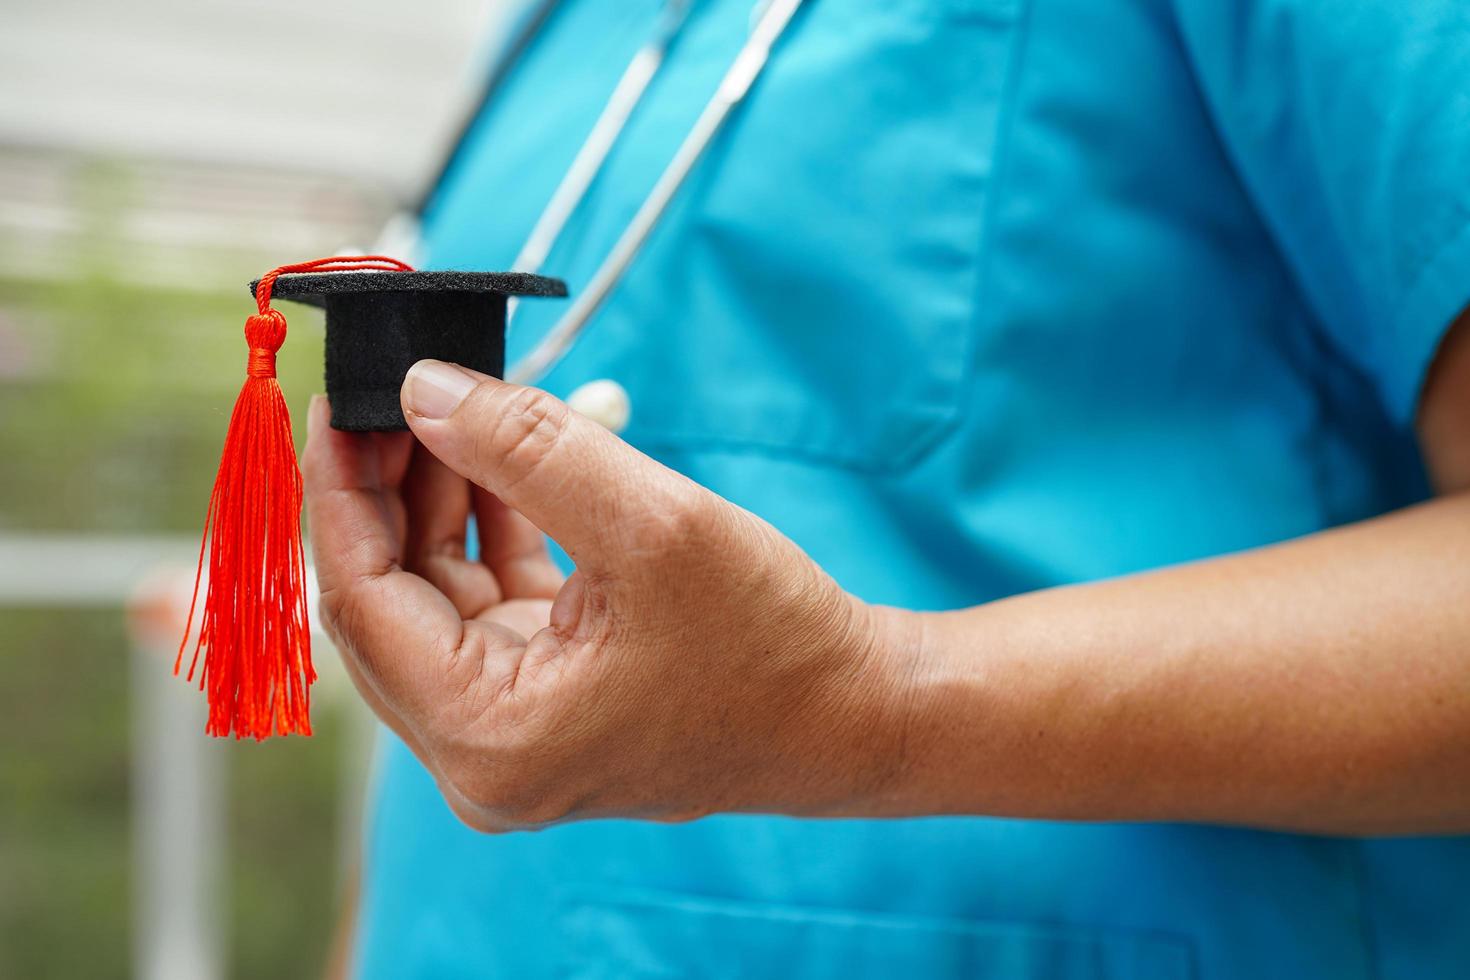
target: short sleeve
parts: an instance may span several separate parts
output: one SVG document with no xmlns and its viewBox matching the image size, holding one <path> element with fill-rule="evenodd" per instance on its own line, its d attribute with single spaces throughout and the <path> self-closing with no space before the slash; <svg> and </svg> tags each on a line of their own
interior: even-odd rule
<svg viewBox="0 0 1470 980">
<path fill-rule="evenodd" d="M 1413 417 L 1424 375 L 1444 332 L 1470 300 L 1470 1 L 1457 0 L 1174 0 L 1181 36 L 1222 140 L 1299 283 L 1335 345 L 1371 382 L 1396 421 L 1407 424 Z"/>
</svg>

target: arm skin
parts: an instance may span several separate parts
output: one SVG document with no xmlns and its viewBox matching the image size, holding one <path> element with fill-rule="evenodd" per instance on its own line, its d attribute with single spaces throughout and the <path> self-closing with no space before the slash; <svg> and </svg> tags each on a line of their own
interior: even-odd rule
<svg viewBox="0 0 1470 980">
<path fill-rule="evenodd" d="M 1440 497 L 1426 504 L 1293 542 L 1128 578 L 1039 592 L 959 612 L 917 616 L 896 613 L 923 649 L 912 684 L 905 768 L 888 790 L 894 811 L 1003 814 L 1052 818 L 1203 821 L 1336 834 L 1470 832 L 1470 329 L 1462 322 L 1441 350 L 1421 405 L 1419 433 Z"/>
<path fill-rule="evenodd" d="M 361 695 L 433 774 L 450 808 L 470 826 L 490 833 L 602 816 L 681 821 L 716 812 L 858 815 L 982 814 L 1082 820 L 1198 821 L 1338 834 L 1470 832 L 1470 327 L 1462 323 L 1442 346 L 1421 401 L 1418 433 L 1440 497 L 1421 506 L 1281 545 L 1107 582 L 1047 590 L 954 613 L 921 614 L 870 606 L 849 595 L 771 526 L 658 464 L 546 394 L 431 361 L 414 366 L 402 390 L 411 433 L 343 434 L 330 429 L 326 401 L 314 401 L 303 470 L 325 622 Z M 543 533 L 560 542 L 578 568 L 565 580 L 547 555 Z M 466 560 L 464 534 L 468 515 L 476 515 L 482 559 Z"/>
</svg>

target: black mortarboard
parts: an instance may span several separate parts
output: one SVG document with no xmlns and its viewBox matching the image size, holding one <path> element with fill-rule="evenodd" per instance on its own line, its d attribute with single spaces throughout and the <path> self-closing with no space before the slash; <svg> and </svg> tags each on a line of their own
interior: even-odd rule
<svg viewBox="0 0 1470 980">
<path fill-rule="evenodd" d="M 409 367 L 427 357 L 452 362 L 499 378 L 503 373 L 507 296 L 566 297 L 568 288 L 561 280 L 518 272 L 331 271 L 281 275 L 274 283 L 272 296 L 325 308 L 325 386 L 332 410 L 332 427 L 349 431 L 405 430 L 407 425 L 401 411 L 399 391 Z M 254 296 L 258 280 L 249 285 Z"/>
</svg>

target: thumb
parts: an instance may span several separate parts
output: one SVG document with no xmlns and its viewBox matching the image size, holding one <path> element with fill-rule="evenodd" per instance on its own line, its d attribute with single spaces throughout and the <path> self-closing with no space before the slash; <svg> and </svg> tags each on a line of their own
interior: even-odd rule
<svg viewBox="0 0 1470 980">
<path fill-rule="evenodd" d="M 624 554 L 640 548 L 639 534 L 650 527 L 668 527 L 668 518 L 696 505 L 701 493 L 695 484 L 652 460 L 543 390 L 510 384 L 461 366 L 425 359 L 410 368 L 401 391 L 401 404 L 409 426 L 422 444 L 451 469 L 495 495 L 559 543 L 580 568 L 595 570 L 613 568 Z"/>
</svg>

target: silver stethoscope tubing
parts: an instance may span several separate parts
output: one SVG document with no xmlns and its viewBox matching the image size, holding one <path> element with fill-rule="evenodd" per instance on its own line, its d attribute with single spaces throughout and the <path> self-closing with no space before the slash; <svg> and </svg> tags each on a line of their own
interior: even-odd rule
<svg viewBox="0 0 1470 980">
<path fill-rule="evenodd" d="M 771 49 L 787 27 L 803 0 L 759 0 L 754 8 L 750 33 L 713 95 L 632 219 L 573 303 L 531 351 L 507 372 L 507 379 L 518 384 L 534 384 L 561 360 L 622 278 L 667 209 L 670 202 L 735 107 L 743 99 L 768 62 Z M 652 35 L 629 64 L 606 105 L 536 223 L 512 266 L 515 271 L 538 272 L 565 226 L 599 172 L 687 19 L 690 0 L 668 0 Z M 508 324 L 516 309 L 514 298 L 508 309 Z"/>
</svg>

